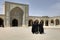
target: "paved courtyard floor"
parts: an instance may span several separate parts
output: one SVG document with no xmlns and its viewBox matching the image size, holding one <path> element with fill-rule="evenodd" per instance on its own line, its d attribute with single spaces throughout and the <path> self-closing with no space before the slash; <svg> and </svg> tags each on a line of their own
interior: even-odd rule
<svg viewBox="0 0 60 40">
<path fill-rule="evenodd" d="M 31 27 L 6 27 L 4 28 L 0 28 L 0 40 L 60 40 L 60 28 L 46 28 L 44 29 L 45 33 L 46 34 L 32 34 L 31 29 Z"/>
</svg>

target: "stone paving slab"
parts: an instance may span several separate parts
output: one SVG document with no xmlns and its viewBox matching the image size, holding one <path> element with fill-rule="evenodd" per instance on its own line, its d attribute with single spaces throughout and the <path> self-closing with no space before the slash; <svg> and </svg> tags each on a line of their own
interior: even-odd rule
<svg viewBox="0 0 60 40">
<path fill-rule="evenodd" d="M 44 29 L 45 33 L 46 34 L 32 34 L 31 29 L 31 27 L 8 27 L 4 28 L 0 28 L 0 40 L 60 40 L 60 28 L 46 28 Z"/>
</svg>

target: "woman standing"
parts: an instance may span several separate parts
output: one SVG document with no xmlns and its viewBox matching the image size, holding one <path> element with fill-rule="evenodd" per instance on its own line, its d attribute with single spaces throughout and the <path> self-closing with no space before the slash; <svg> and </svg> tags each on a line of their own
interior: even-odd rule
<svg viewBox="0 0 60 40">
<path fill-rule="evenodd" d="M 32 32 L 34 35 L 35 31 L 35 22 L 36 24 L 35 20 L 34 23 L 32 25 Z"/>
<path fill-rule="evenodd" d="M 32 26 L 32 31 L 33 35 L 35 32 L 37 35 L 38 31 L 38 21 L 37 20 L 35 21 L 34 22 Z"/>
<path fill-rule="evenodd" d="M 40 34 L 44 33 L 43 23 L 42 20 L 39 24 L 39 32 Z"/>
</svg>

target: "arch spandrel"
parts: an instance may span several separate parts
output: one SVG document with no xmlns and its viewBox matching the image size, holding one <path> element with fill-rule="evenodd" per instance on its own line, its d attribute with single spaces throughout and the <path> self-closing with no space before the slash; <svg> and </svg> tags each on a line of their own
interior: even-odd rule
<svg viewBox="0 0 60 40">
<path fill-rule="evenodd" d="M 15 7 L 11 9 L 10 12 L 16 9 L 18 11 L 25 12 L 21 9 L 23 8 L 17 7 Z"/>
<path fill-rule="evenodd" d="M 18 15 L 23 16 L 23 12 L 24 13 L 22 9 L 18 7 L 13 8 L 10 12 L 10 16 L 15 16 L 13 15 L 17 16 L 16 15 L 18 16 L 20 16 Z"/>
<path fill-rule="evenodd" d="M 25 6 L 13 4 L 10 4 L 10 10 L 9 8 L 10 11 L 15 8 L 18 7 L 22 9 L 24 12 L 25 10 Z"/>
</svg>

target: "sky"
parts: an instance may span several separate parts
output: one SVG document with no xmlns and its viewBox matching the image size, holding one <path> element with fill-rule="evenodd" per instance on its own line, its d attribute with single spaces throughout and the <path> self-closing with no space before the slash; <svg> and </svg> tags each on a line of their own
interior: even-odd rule
<svg viewBox="0 0 60 40">
<path fill-rule="evenodd" d="M 3 8 L 3 5 L 4 1 L 14 2 L 18 3 L 27 4 L 29 5 L 29 16 L 60 16 L 60 0 L 0 0 L 0 15 L 3 11 L 2 12 Z"/>
</svg>

